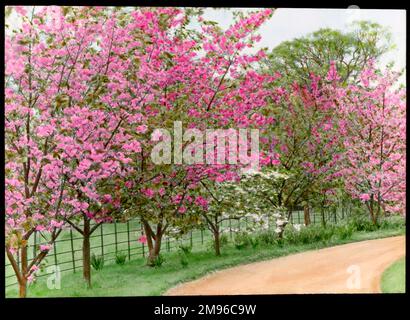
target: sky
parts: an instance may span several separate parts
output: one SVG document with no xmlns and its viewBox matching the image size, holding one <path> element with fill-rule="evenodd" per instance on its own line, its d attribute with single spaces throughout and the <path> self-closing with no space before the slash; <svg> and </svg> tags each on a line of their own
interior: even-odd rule
<svg viewBox="0 0 410 320">
<path fill-rule="evenodd" d="M 271 19 L 261 26 L 259 32 L 262 37 L 256 48 L 268 47 L 270 50 L 284 41 L 304 36 L 319 29 L 327 27 L 342 30 L 346 30 L 347 25 L 356 20 L 370 20 L 388 28 L 392 34 L 392 40 L 397 48 L 385 55 L 381 62 L 383 64 L 394 61 L 396 70 L 406 67 L 406 10 L 368 9 L 311 9 L 279 8 L 274 13 Z M 228 9 L 219 9 L 207 8 L 205 11 L 205 19 L 218 22 L 222 28 L 227 28 L 232 22 L 232 10 Z M 19 24 L 14 14 L 12 15 L 5 21 L 13 27 Z M 251 10 L 256 10 L 256 7 L 251 9 L 239 9 L 244 11 Z"/>
<path fill-rule="evenodd" d="M 259 32 L 263 38 L 258 45 L 260 47 L 267 47 L 271 49 L 284 41 L 304 36 L 310 33 L 326 27 L 337 29 L 342 31 L 347 29 L 347 25 L 356 20 L 370 20 L 388 28 L 392 34 L 392 40 L 396 45 L 396 49 L 386 55 L 382 61 L 382 65 L 393 60 L 397 69 L 406 67 L 406 10 L 347 9 L 296 9 L 278 8 L 274 13 L 271 19 L 261 26 Z M 204 18 L 218 22 L 224 28 L 228 27 L 232 21 L 231 9 L 218 9 L 206 8 Z M 250 9 L 240 9 L 243 10 L 255 10 L 255 8 Z"/>
</svg>

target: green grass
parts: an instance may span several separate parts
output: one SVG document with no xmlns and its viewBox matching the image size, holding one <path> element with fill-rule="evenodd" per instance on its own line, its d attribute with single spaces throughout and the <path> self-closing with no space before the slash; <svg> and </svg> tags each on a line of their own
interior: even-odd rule
<svg viewBox="0 0 410 320">
<path fill-rule="evenodd" d="M 104 254 L 105 265 L 114 264 L 115 258 L 115 252 L 130 254 L 132 260 L 136 259 L 135 257 L 142 256 L 143 249 L 138 240 L 141 233 L 141 226 L 138 220 L 136 219 L 130 221 L 127 228 L 127 223 L 104 224 L 95 231 L 90 239 L 91 245 L 91 252 L 98 256 Z M 63 230 L 53 247 L 43 262 L 45 266 L 56 265 L 60 266 L 62 274 L 72 273 L 73 267 L 81 271 L 82 251 L 82 237 L 77 231 Z M 202 233 L 198 230 L 193 230 L 193 251 L 202 251 L 204 248 L 202 241 L 206 242 L 213 237 L 207 229 Z M 14 272 L 5 255 L 5 283 L 8 288 L 15 287 L 17 283 Z M 34 252 L 38 253 L 38 244 L 47 242 L 38 235 L 37 237 L 31 236 L 29 242 L 28 257 L 29 261 L 33 258 Z M 172 241 L 168 243 L 164 238 L 163 245 L 163 252 L 175 251 L 179 244 Z M 303 211 L 294 211 L 292 216 L 293 222 L 298 224 L 303 223 Z M 243 227 L 247 224 L 241 220 L 231 220 L 231 228 Z M 319 212 L 312 212 L 311 222 L 319 222 L 321 218 Z M 186 237 L 179 242 L 187 244 L 191 243 L 189 237 Z M 230 222 L 226 221 L 224 227 L 228 227 Z M 329 217 L 331 223 L 334 219 Z M 337 214 L 341 217 L 341 211 Z M 130 252 L 127 251 L 130 246 Z M 128 247 L 128 240 L 130 244 Z"/>
<path fill-rule="evenodd" d="M 384 272 L 382 276 L 381 287 L 383 293 L 405 293 L 405 257 L 404 257 L 394 263 L 388 268 Z"/>
<path fill-rule="evenodd" d="M 77 232 L 72 230 L 72 236 L 73 240 L 71 243 L 71 234 L 69 230 L 63 230 L 51 251 L 49 253 L 44 262 L 45 265 L 59 265 L 63 272 L 70 270 L 73 266 L 73 255 L 75 262 L 75 268 L 81 267 L 82 253 L 82 236 Z M 105 260 L 108 262 L 115 260 L 115 229 L 117 232 L 117 251 L 122 252 L 127 252 L 128 248 L 128 231 L 126 223 L 117 223 L 116 225 L 112 224 L 104 224 L 95 231 L 90 239 L 91 245 L 91 252 L 97 255 L 102 254 L 101 246 L 104 245 L 104 250 Z M 137 255 L 141 250 L 141 245 L 137 241 L 138 237 L 141 233 L 138 221 L 131 221 L 129 225 L 131 255 Z M 6 257 L 6 285 L 15 283 L 16 280 L 11 266 Z M 38 249 L 34 245 L 34 237 L 31 236 L 28 254 L 29 261 L 32 259 L 34 250 L 38 253 Z M 44 243 L 45 239 L 40 238 L 38 234 L 36 240 L 36 244 Z M 101 237 L 102 232 L 103 237 Z M 103 243 L 101 239 L 103 238 Z"/>
<path fill-rule="evenodd" d="M 115 253 L 118 252 L 126 254 L 128 260 L 128 253 L 133 261 L 135 257 L 142 256 L 143 249 L 144 250 L 138 239 L 141 234 L 141 226 L 137 218 L 130 221 L 127 228 L 127 223 L 104 224 L 95 231 L 91 237 L 91 252 L 97 256 L 104 254 L 105 265 L 114 264 L 115 258 Z M 81 271 L 82 251 L 82 237 L 77 231 L 63 230 L 52 249 L 43 262 L 45 266 L 56 265 L 60 266 L 62 274 L 72 273 L 73 267 Z M 202 238 L 206 242 L 213 237 L 207 229 L 201 234 L 200 230 L 193 230 L 193 251 L 203 251 Z M 32 260 L 35 249 L 38 254 L 38 244 L 47 242 L 38 235 L 30 237 L 28 253 L 28 259 Z M 14 272 L 6 256 L 5 259 L 6 263 L 5 270 L 5 281 L 7 287 L 13 286 L 17 283 Z M 169 244 L 165 238 L 163 242 L 163 252 L 175 251 L 180 243 L 190 244 L 190 239 L 189 234 L 177 243 L 171 240 Z M 303 212 L 294 211 L 294 223 L 303 223 Z M 245 221 L 231 220 L 231 228 L 245 227 Z M 312 220 L 320 221 L 317 213 L 312 213 Z M 224 227 L 228 227 L 230 222 L 224 221 Z M 130 243 L 130 252 L 128 252 L 128 240 Z M 37 245 L 34 245 L 34 240 Z M 130 236 L 128 239 L 128 232 Z"/>
<path fill-rule="evenodd" d="M 113 264 L 105 266 L 103 270 L 97 271 L 92 270 L 92 277 L 93 289 L 87 289 L 82 280 L 81 272 L 63 274 L 61 281 L 61 289 L 49 290 L 47 286 L 45 277 L 41 278 L 28 288 L 28 297 L 60 297 L 113 296 L 154 296 L 163 294 L 166 290 L 180 283 L 198 278 L 210 272 L 241 264 L 259 261 L 305 251 L 357 241 L 393 236 L 404 234 L 404 228 L 400 229 L 382 229 L 371 232 L 355 232 L 350 239 L 341 240 L 334 237 L 326 243 L 320 242 L 309 244 L 302 244 L 275 246 L 260 245 L 256 248 L 248 247 L 241 250 L 236 249 L 231 243 L 224 247 L 220 257 L 216 257 L 211 249 L 199 251 L 194 251 L 188 255 L 188 266 L 183 267 L 180 262 L 180 256 L 175 252 L 163 253 L 165 261 L 161 268 L 146 267 L 144 258 L 139 258 L 129 261 L 123 266 Z M 6 297 L 17 297 L 17 288 L 13 287 L 6 290 Z"/>
<path fill-rule="evenodd" d="M 141 233 L 141 226 L 138 220 L 136 219 L 130 221 L 128 228 L 126 223 L 104 224 L 93 233 L 90 240 L 91 249 L 91 253 L 97 256 L 104 254 L 105 265 L 114 264 L 116 251 L 125 254 L 133 260 L 142 256 L 143 251 L 147 252 L 147 248 L 137 241 Z M 74 230 L 71 235 L 70 230 L 63 230 L 52 249 L 43 262 L 45 266 L 58 265 L 63 274 L 72 273 L 74 267 L 81 272 L 82 254 L 82 236 Z M 194 251 L 203 250 L 202 239 L 206 242 L 213 237 L 207 229 L 201 234 L 201 230 L 194 230 L 192 238 Z M 177 241 L 171 240 L 168 242 L 164 236 L 162 249 L 164 252 L 175 251 L 181 243 L 190 244 L 190 235 L 188 235 Z M 10 288 L 17 285 L 16 276 L 6 256 L 5 259 L 6 263 L 5 270 L 5 278 L 6 286 Z M 29 262 L 33 257 L 35 249 L 38 254 L 38 248 L 34 244 L 34 237 L 31 236 L 28 252 L 28 256 Z M 245 223 L 232 220 L 232 228 L 244 227 Z M 45 243 L 45 239 L 36 238 L 36 244 Z M 229 226 L 226 220 L 225 227 Z M 42 271 L 41 274 L 47 273 Z"/>
</svg>

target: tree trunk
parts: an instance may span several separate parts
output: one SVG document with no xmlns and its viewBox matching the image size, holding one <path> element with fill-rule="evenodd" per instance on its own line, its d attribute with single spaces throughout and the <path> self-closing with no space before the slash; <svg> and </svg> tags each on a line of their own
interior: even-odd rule
<svg viewBox="0 0 410 320">
<path fill-rule="evenodd" d="M 90 220 L 84 216 L 83 242 L 83 248 L 82 246 L 83 257 L 83 278 L 86 283 L 88 288 L 91 288 L 91 269 L 90 238 Z"/>
<path fill-rule="evenodd" d="M 27 271 L 28 266 L 27 253 L 27 246 L 23 246 L 21 249 L 21 281 L 19 281 L 19 297 L 21 298 L 25 298 L 27 294 L 27 281 L 26 276 L 28 273 L 28 269 Z"/>
<path fill-rule="evenodd" d="M 155 240 L 153 244 L 149 249 L 149 253 L 148 260 L 147 262 L 149 266 L 155 266 L 155 262 L 159 256 L 160 251 L 161 247 L 162 237 L 162 233 L 157 233 L 155 236 Z"/>
<path fill-rule="evenodd" d="M 157 226 L 156 231 L 156 235 L 154 232 L 148 222 L 142 219 L 141 221 L 143 224 L 144 229 L 147 240 L 147 243 L 149 254 L 148 253 L 147 264 L 149 266 L 155 266 L 155 262 L 157 259 L 159 255 L 161 247 L 162 237 L 164 233 L 164 231 L 162 227 L 162 223 L 158 223 Z"/>
<path fill-rule="evenodd" d="M 321 215 L 322 225 L 324 227 L 326 227 L 325 211 L 322 207 L 321 211 Z"/>
<path fill-rule="evenodd" d="M 382 213 L 381 208 L 382 210 L 381 201 L 381 195 L 379 190 L 377 200 L 377 205 L 376 220 L 376 222 L 381 215 L 381 211 Z"/>
<path fill-rule="evenodd" d="M 214 244 L 215 254 L 216 256 L 220 256 L 221 255 L 220 246 L 220 234 L 219 230 L 214 230 L 213 234 L 214 238 Z"/>
<path fill-rule="evenodd" d="M 370 201 L 367 201 L 366 204 L 367 209 L 369 210 L 370 218 L 371 219 L 373 224 L 376 225 L 377 225 L 377 216 L 375 212 L 374 211 L 374 203 L 373 194 L 370 198 Z"/>
<path fill-rule="evenodd" d="M 306 226 L 310 225 L 311 221 L 310 218 L 310 214 L 309 205 L 305 205 L 304 208 L 304 222 Z"/>
<path fill-rule="evenodd" d="M 372 218 L 372 222 L 374 226 L 375 225 L 377 224 L 377 220 L 374 214 L 373 214 L 371 218 Z"/>
<path fill-rule="evenodd" d="M 286 222 L 282 225 L 281 230 L 278 234 L 279 241 L 283 239 L 283 235 L 285 228 L 287 225 L 291 220 L 291 219 L 293 212 L 291 207 L 289 210 L 288 208 L 287 217 L 287 222 Z"/>
<path fill-rule="evenodd" d="M 377 225 L 378 219 L 377 220 L 377 216 L 373 211 L 372 209 L 371 216 L 371 217 L 373 225 Z"/>
<path fill-rule="evenodd" d="M 375 225 L 377 225 L 377 215 L 374 209 L 374 203 L 373 194 L 371 197 L 369 209 L 371 218 L 372 219 L 372 223 Z"/>
<path fill-rule="evenodd" d="M 20 283 L 19 281 L 19 297 L 22 298 L 26 298 L 27 290 L 27 281 L 24 276 L 23 279 Z"/>
</svg>

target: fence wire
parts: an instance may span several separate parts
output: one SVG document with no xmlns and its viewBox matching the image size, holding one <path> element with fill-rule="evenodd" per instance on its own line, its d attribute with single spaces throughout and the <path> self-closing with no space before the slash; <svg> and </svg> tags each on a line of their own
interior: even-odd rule
<svg viewBox="0 0 410 320">
<path fill-rule="evenodd" d="M 139 257 L 143 258 L 147 255 L 148 249 L 145 244 L 138 241 L 140 236 L 143 234 L 143 229 L 139 219 L 134 219 L 124 223 L 115 222 L 102 224 L 90 237 L 91 249 L 91 254 L 99 255 L 104 257 L 104 263 L 112 263 L 115 259 L 117 253 L 126 253 L 128 260 Z M 54 244 L 44 261 L 45 269 L 49 266 L 60 266 L 60 273 L 73 272 L 77 272 L 82 270 L 82 243 L 83 239 L 77 231 L 71 228 L 62 231 L 59 237 Z M 162 250 L 166 252 L 171 252 L 177 250 L 181 244 L 187 244 L 191 245 L 193 251 L 200 250 L 209 244 L 212 239 L 212 234 L 206 229 L 195 229 L 177 240 L 164 235 Z M 322 224 L 325 216 L 325 223 L 336 223 L 349 215 L 351 210 L 344 207 L 324 213 L 310 211 L 310 220 L 312 224 Z M 29 263 L 38 254 L 39 246 L 47 243 L 46 237 L 39 232 L 35 232 L 28 246 L 28 257 Z M 249 220 L 245 217 L 238 220 L 234 219 L 230 219 L 223 222 L 222 227 L 229 232 L 229 238 L 233 238 L 233 230 L 240 230 L 246 228 Z M 6 257 L 5 272 L 6 288 L 17 285 L 17 279 L 11 266 Z M 289 222 L 292 224 L 304 224 L 304 211 L 293 211 Z M 50 274 L 42 269 L 37 273 L 36 278 L 40 278 Z M 20 260 L 16 262 L 20 265 Z"/>
</svg>

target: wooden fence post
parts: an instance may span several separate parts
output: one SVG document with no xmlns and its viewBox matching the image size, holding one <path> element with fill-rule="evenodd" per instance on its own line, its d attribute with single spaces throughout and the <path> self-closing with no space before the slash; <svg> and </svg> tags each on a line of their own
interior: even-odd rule
<svg viewBox="0 0 410 320">
<path fill-rule="evenodd" d="M 127 230 L 128 246 L 128 256 L 129 260 L 131 259 L 131 255 L 130 240 L 130 235 L 129 220 L 127 222 Z"/>
<path fill-rule="evenodd" d="M 145 245 L 142 241 L 142 255 L 145 259 Z M 140 223 L 141 235 L 143 235 L 143 225 L 141 224 L 141 220 L 139 223 Z"/>
<path fill-rule="evenodd" d="M 115 243 L 115 253 L 117 254 L 118 249 L 118 245 L 117 232 L 117 228 L 116 221 L 114 221 L 114 227 Z"/>
<path fill-rule="evenodd" d="M 56 247 L 57 242 L 55 240 L 54 245 L 54 256 L 55 266 L 59 265 L 58 264 L 57 253 L 57 245 Z"/>
<path fill-rule="evenodd" d="M 36 254 L 37 237 L 37 231 L 34 231 L 34 238 L 33 253 L 33 259 L 35 258 Z"/>
<path fill-rule="evenodd" d="M 20 268 L 20 251 L 18 248 L 17 253 L 17 260 L 16 258 L 17 262 L 16 260 L 18 268 Z"/>
<path fill-rule="evenodd" d="M 70 236 L 71 248 L 72 258 L 73 270 L 74 274 L 76 272 L 75 261 L 75 253 L 73 243 L 73 237 L 72 228 L 70 228 Z"/>
<path fill-rule="evenodd" d="M 104 247 L 103 232 L 103 227 L 104 223 L 102 224 L 101 225 L 101 229 L 100 233 L 101 241 L 101 255 L 104 256 Z"/>
</svg>

